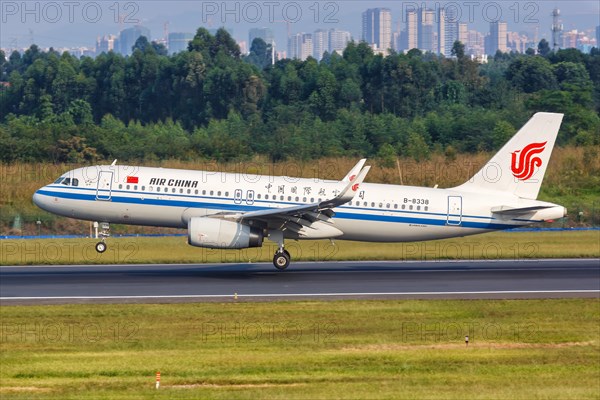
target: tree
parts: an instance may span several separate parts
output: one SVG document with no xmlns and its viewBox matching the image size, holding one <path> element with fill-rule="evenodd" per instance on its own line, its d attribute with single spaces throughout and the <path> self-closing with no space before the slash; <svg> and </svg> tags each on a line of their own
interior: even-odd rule
<svg viewBox="0 0 600 400">
<path fill-rule="evenodd" d="M 548 60 L 539 56 L 534 57 L 520 57 L 514 60 L 509 66 L 506 72 L 506 78 L 515 86 L 526 93 L 531 93 L 545 89 L 551 89 L 556 87 L 556 79 L 552 69 L 552 66 Z"/>
<path fill-rule="evenodd" d="M 252 43 L 249 55 L 245 59 L 250 63 L 256 66 L 261 70 L 265 68 L 272 63 L 272 53 L 273 49 L 271 44 L 267 44 L 262 38 L 255 38 Z"/>
<path fill-rule="evenodd" d="M 163 43 L 159 43 L 155 41 L 152 41 L 151 45 L 157 55 L 162 56 L 166 56 L 168 55 L 168 51 L 166 47 Z"/>
<path fill-rule="evenodd" d="M 452 48 L 451 55 L 457 57 L 460 61 L 465 55 L 465 46 L 459 41 L 455 41 Z"/>
<path fill-rule="evenodd" d="M 135 52 L 135 50 L 140 50 L 142 53 L 146 51 L 146 49 L 151 48 L 151 45 L 147 37 L 142 35 L 137 39 L 135 43 L 132 47 L 132 52 Z"/>
<path fill-rule="evenodd" d="M 551 51 L 548 41 L 545 39 L 543 39 L 539 42 L 538 47 L 538 54 L 539 54 L 544 57 L 546 57 Z"/>
</svg>

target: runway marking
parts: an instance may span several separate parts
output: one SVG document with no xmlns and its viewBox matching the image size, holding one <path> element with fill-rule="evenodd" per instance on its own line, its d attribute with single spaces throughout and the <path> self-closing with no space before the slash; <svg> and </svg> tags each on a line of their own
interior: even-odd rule
<svg viewBox="0 0 600 400">
<path fill-rule="evenodd" d="M 264 297 L 268 298 L 281 297 L 308 297 L 363 296 L 410 296 L 425 295 L 429 296 L 444 295 L 474 295 L 497 294 L 583 294 L 596 293 L 600 294 L 600 290 L 525 290 L 521 291 L 517 290 L 511 291 L 460 291 L 454 292 L 450 291 L 440 292 L 391 292 L 369 293 L 298 293 L 276 294 L 237 294 L 237 298 L 257 298 Z M 46 297 L 0 297 L 0 301 L 11 300 L 93 300 L 160 299 L 218 298 L 234 298 L 235 294 L 198 295 L 164 295 L 132 296 L 68 296 Z"/>
</svg>

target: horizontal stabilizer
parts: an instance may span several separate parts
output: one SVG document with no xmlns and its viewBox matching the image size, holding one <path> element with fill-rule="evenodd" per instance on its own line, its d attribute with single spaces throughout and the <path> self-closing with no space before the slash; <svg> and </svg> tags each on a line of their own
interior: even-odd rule
<svg viewBox="0 0 600 400">
<path fill-rule="evenodd" d="M 510 206 L 498 206 L 496 207 L 492 207 L 491 212 L 495 214 L 505 215 L 524 214 L 537 211 L 544 209 L 552 208 L 552 206 L 536 206 L 517 208 Z"/>
</svg>

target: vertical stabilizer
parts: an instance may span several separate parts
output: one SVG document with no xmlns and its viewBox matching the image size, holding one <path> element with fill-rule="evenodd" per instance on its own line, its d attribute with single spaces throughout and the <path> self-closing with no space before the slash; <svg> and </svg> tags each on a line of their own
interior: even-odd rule
<svg viewBox="0 0 600 400">
<path fill-rule="evenodd" d="M 459 190 L 483 192 L 500 192 L 506 194 L 513 194 L 519 197 L 529 199 L 536 199 L 538 195 L 564 114 L 552 113 L 540 113 L 535 114 L 494 156 L 488 163 L 467 182 L 455 189 Z"/>
</svg>

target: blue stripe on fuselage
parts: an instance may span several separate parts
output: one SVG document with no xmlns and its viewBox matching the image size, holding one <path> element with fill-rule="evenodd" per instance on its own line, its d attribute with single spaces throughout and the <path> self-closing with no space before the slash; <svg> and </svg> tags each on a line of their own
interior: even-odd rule
<svg viewBox="0 0 600 400">
<path fill-rule="evenodd" d="M 240 212 L 264 210 L 274 208 L 254 205 L 216 203 L 189 201 L 166 199 L 157 199 L 134 197 L 127 197 L 114 195 L 119 192 L 113 190 L 110 202 L 117 203 L 150 205 L 189 208 L 200 208 Z M 401 216 L 374 214 L 361 214 L 341 211 L 337 211 L 335 217 L 341 219 L 386 222 L 442 226 L 447 226 L 445 219 L 422 218 Z M 43 195 L 75 200 L 90 201 L 96 201 L 95 189 L 93 194 L 86 194 L 58 191 L 51 191 L 40 189 L 36 193 Z M 471 228 L 500 230 L 523 226 L 520 224 L 505 224 L 482 222 L 475 222 L 467 221 L 463 220 L 460 227 Z M 401 213 L 412 213 L 403 211 L 391 210 L 386 210 L 386 212 Z M 441 215 L 443 214 L 429 213 L 424 212 L 420 214 L 431 215 Z M 471 218 L 491 219 L 488 217 L 476 217 Z M 156 196 L 156 194 L 148 194 L 151 196 Z M 295 205 L 299 205 L 296 203 L 289 203 Z M 343 209 L 350 209 L 348 206 Z"/>
</svg>

